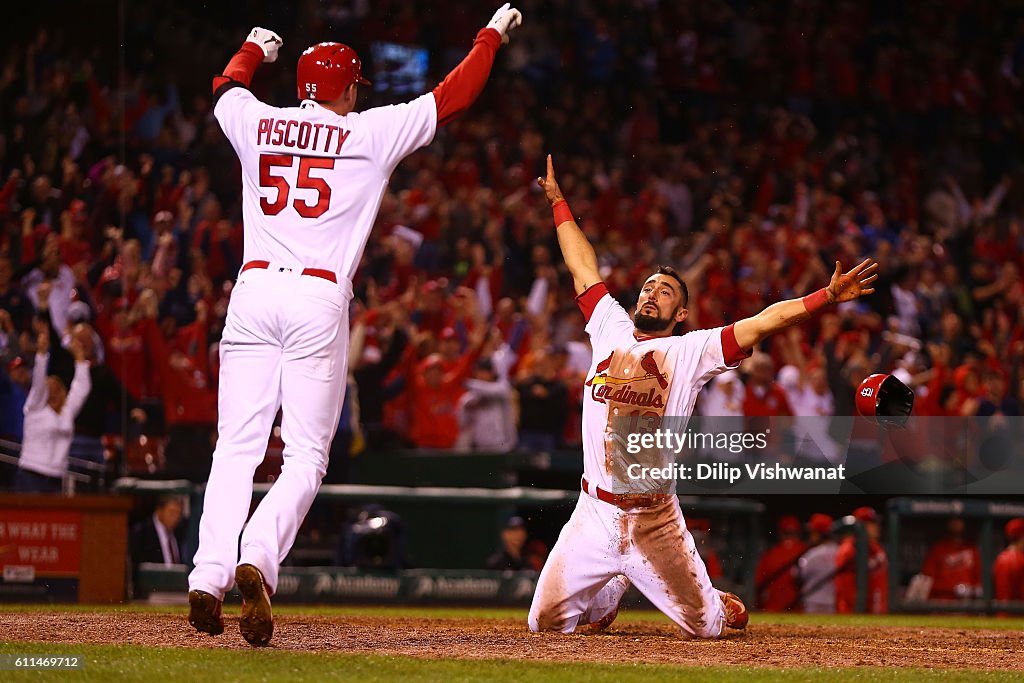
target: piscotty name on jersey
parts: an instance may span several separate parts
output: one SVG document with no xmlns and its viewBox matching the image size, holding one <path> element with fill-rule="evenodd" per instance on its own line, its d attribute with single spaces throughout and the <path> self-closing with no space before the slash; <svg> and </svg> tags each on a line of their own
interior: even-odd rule
<svg viewBox="0 0 1024 683">
<path fill-rule="evenodd" d="M 258 123 L 256 145 L 283 146 L 283 147 L 317 151 L 334 155 L 340 154 L 342 146 L 351 132 L 335 125 L 317 122 L 300 121 L 289 119 L 261 118 Z"/>
</svg>

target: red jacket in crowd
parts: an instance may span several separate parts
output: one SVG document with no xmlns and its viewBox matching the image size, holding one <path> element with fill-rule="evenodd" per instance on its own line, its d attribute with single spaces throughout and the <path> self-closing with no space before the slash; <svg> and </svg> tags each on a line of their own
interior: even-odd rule
<svg viewBox="0 0 1024 683">
<path fill-rule="evenodd" d="M 458 400 L 464 392 L 464 385 L 480 355 L 480 348 L 464 355 L 453 368 L 447 371 L 442 369 L 443 362 L 439 356 L 427 357 L 411 380 L 414 408 L 411 423 L 410 438 L 418 448 L 453 448 L 459 434 L 458 417 L 456 411 Z M 438 385 L 432 385 L 425 377 L 427 372 L 443 372 Z M 438 366 L 433 371 L 431 366 Z"/>
<path fill-rule="evenodd" d="M 994 597 L 998 600 L 1024 600 L 1024 551 L 1012 545 L 1005 549 L 997 556 L 993 567 L 994 589 Z"/>
<path fill-rule="evenodd" d="M 105 362 L 135 401 L 158 396 L 158 383 L 155 370 L 149 361 L 150 357 L 147 353 L 143 322 L 137 322 L 126 327 L 120 327 L 104 314 L 100 314 L 96 321 L 96 328 L 104 342 Z M 127 304 L 119 302 L 115 306 L 124 306 Z"/>
<path fill-rule="evenodd" d="M 773 382 L 766 389 L 756 388 L 749 384 L 746 388 L 746 394 L 743 405 L 743 411 L 746 416 L 759 417 L 786 416 L 792 415 L 792 411 L 784 391 L 778 384 Z"/>
<path fill-rule="evenodd" d="M 930 597 L 936 599 L 957 599 L 974 596 L 976 590 L 981 584 L 981 567 L 979 551 L 975 545 L 966 543 L 961 539 L 947 538 L 939 541 L 930 549 L 921 572 L 933 579 Z"/>
<path fill-rule="evenodd" d="M 800 592 L 794 569 L 798 560 L 809 546 L 798 538 L 786 538 L 765 552 L 762 556 L 757 567 L 755 579 L 758 591 L 758 603 L 761 609 L 769 611 L 784 611 L 796 605 L 799 600 Z"/>
<path fill-rule="evenodd" d="M 841 542 L 836 558 L 837 572 L 835 578 L 836 608 L 837 613 L 854 613 L 856 605 L 856 555 L 855 536 L 849 535 Z M 869 544 L 868 575 L 868 595 L 866 607 L 869 613 L 883 614 L 888 612 L 888 562 L 886 554 L 881 545 L 872 540 Z"/>
<path fill-rule="evenodd" d="M 169 425 L 176 424 L 217 424 L 217 391 L 210 385 L 208 371 L 207 338 L 205 322 L 197 322 L 192 325 L 181 328 L 173 339 L 166 339 L 154 320 L 143 320 L 147 343 L 154 353 L 159 372 L 160 385 L 166 421 Z"/>
</svg>

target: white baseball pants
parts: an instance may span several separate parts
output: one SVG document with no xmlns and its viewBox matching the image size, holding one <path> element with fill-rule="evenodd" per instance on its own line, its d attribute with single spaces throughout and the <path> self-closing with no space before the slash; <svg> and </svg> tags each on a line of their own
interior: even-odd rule
<svg viewBox="0 0 1024 683">
<path fill-rule="evenodd" d="M 337 426 L 346 384 L 348 335 L 348 306 L 352 295 L 350 282 L 342 278 L 338 284 L 322 278 L 301 273 L 302 268 L 285 268 L 273 263 L 267 268 L 242 271 L 232 293 L 220 350 L 220 367 L 218 439 L 205 494 L 194 569 L 189 578 L 190 590 L 203 590 L 221 599 L 234 583 L 235 567 L 240 563 L 254 564 L 263 574 L 270 594 L 276 590 L 280 563 L 285 559 L 317 492 L 328 463 L 328 450 Z M 278 407 L 282 408 L 283 467 L 280 475 L 247 522 L 252 498 L 254 472 L 263 460 Z"/>
<path fill-rule="evenodd" d="M 685 523 L 677 498 L 673 496 L 653 507 L 624 510 L 581 492 L 577 506 L 561 533 L 540 575 L 528 619 L 530 631 L 558 631 L 569 634 L 579 626 L 597 622 L 616 608 L 627 586 L 620 575 L 630 580 L 647 599 L 677 624 L 686 638 L 718 638 L 725 627 L 725 612 L 719 593 L 713 586 Z"/>
</svg>

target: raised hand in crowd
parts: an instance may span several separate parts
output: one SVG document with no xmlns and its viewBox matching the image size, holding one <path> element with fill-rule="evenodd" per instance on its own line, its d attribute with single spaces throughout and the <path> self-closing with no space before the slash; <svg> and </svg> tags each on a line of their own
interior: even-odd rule
<svg viewBox="0 0 1024 683">
<path fill-rule="evenodd" d="M 49 330 L 47 330 L 38 332 L 36 336 L 36 353 L 39 355 L 45 355 L 49 353 L 50 349 L 50 339 Z"/>
<path fill-rule="evenodd" d="M 76 335 L 72 335 L 67 347 L 75 362 L 85 362 L 89 360 L 85 347 Z"/>
</svg>

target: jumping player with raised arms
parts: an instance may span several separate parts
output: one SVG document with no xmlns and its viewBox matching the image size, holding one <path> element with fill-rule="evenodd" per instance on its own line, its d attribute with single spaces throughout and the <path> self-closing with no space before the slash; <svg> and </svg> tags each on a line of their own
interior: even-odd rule
<svg viewBox="0 0 1024 683">
<path fill-rule="evenodd" d="M 194 569 L 189 577 L 190 623 L 198 630 L 215 636 L 224 630 L 221 609 L 224 594 L 236 583 L 243 598 L 240 631 L 249 644 L 266 645 L 274 634 L 270 597 L 277 587 L 279 566 L 287 555 L 324 477 L 344 394 L 349 335 L 348 310 L 354 276 L 392 172 L 403 158 L 432 141 L 438 126 L 451 121 L 474 101 L 486 83 L 497 51 L 523 17 L 506 2 L 478 34 L 468 55 L 434 90 L 407 103 L 355 112 L 359 85 L 367 85 L 356 51 L 340 43 L 321 43 L 308 48 L 297 61 L 298 107 L 278 108 L 261 102 L 247 90 L 259 63 L 275 61 L 283 41 L 272 31 L 255 27 L 214 84 L 214 114 L 241 161 L 245 241 L 243 265 L 233 292 L 221 343 L 218 438 L 204 500 Z M 254 472 L 263 459 L 277 409 L 283 408 L 281 428 L 285 447 L 281 475 L 248 520 Z"/>
<path fill-rule="evenodd" d="M 775 303 L 757 315 L 724 327 L 673 336 L 673 329 L 687 318 L 687 285 L 673 269 L 662 266 L 644 283 L 632 317 L 611 297 L 599 274 L 595 251 L 577 225 L 558 186 L 550 155 L 545 178 L 537 178 L 553 210 L 561 251 L 568 266 L 594 351 L 583 406 L 584 472 L 578 504 L 554 546 L 541 573 L 528 618 L 530 630 L 572 632 L 579 627 L 604 628 L 614 620 L 620 599 L 631 583 L 679 626 L 685 637 L 716 638 L 728 627 L 742 629 L 747 625 L 748 611 L 737 596 L 714 589 L 685 522 L 676 496 L 671 493 L 614 493 L 614 417 L 636 415 L 655 418 L 691 415 L 698 392 L 713 376 L 737 367 L 754 346 L 773 333 L 805 321 L 826 306 L 871 293 L 877 265 L 868 258 L 845 274 L 838 263 L 828 286 L 803 298 Z M 659 461 L 652 466 L 662 468 L 671 463 Z"/>
</svg>

